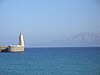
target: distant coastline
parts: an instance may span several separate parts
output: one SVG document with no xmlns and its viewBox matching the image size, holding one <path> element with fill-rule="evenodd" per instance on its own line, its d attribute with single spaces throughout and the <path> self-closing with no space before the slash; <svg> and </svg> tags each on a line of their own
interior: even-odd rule
<svg viewBox="0 0 100 75">
<path fill-rule="evenodd" d="M 84 46 L 85 47 L 80 46 L 82 47 L 24 47 L 27 48 L 100 48 L 100 46 L 86 46 L 88 47 Z"/>
</svg>

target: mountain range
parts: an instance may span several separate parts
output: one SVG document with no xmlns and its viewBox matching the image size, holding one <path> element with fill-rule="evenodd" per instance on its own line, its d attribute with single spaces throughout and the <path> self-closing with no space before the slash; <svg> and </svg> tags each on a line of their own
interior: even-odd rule
<svg viewBox="0 0 100 75">
<path fill-rule="evenodd" d="M 85 32 L 83 32 L 78 34 L 68 37 L 67 36 L 65 40 L 58 41 L 58 40 L 53 41 L 50 43 L 49 44 L 49 45 L 58 46 L 62 46 L 75 47 L 81 47 L 79 46 L 83 47 L 87 47 L 96 46 L 100 46 L 100 34 L 91 33 Z"/>
</svg>

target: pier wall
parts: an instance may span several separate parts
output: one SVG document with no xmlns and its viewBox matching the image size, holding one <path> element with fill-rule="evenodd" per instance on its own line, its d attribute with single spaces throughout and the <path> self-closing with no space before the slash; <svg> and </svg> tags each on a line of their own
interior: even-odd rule
<svg viewBox="0 0 100 75">
<path fill-rule="evenodd" d="M 0 46 L 0 52 L 7 50 L 7 46 Z"/>
<path fill-rule="evenodd" d="M 24 47 L 22 46 L 17 46 L 19 47 L 15 46 L 0 46 L 0 52 L 23 52 L 24 51 Z"/>
<path fill-rule="evenodd" d="M 23 52 L 24 51 L 24 47 L 22 46 L 17 47 L 15 46 L 10 46 L 12 47 L 8 47 L 8 52 Z"/>
</svg>

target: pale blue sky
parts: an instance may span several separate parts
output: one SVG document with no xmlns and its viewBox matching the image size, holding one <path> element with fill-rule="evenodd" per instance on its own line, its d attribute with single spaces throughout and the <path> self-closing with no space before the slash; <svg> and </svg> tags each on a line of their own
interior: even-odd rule
<svg viewBox="0 0 100 75">
<path fill-rule="evenodd" d="M 36 44 L 42 43 L 49 42 L 53 40 L 62 40 L 66 39 L 66 37 L 82 32 L 86 32 L 99 33 L 100 31 L 100 1 L 98 0 L 0 0 L 0 45 L 18 44 L 18 36 L 21 28 L 22 30 L 24 35 L 26 46 L 33 46 Z"/>
</svg>

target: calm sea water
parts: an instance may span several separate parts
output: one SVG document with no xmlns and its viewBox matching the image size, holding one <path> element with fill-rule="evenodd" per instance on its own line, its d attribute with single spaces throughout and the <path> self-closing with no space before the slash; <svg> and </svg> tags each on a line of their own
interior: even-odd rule
<svg viewBox="0 0 100 75">
<path fill-rule="evenodd" d="M 94 48 L 25 48 L 25 52 L 21 53 L 0 53 L 0 75 L 100 75 L 100 48 L 96 48 L 96 47 Z"/>
</svg>

